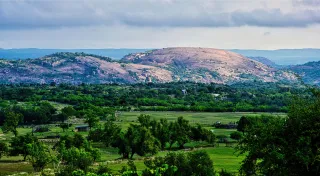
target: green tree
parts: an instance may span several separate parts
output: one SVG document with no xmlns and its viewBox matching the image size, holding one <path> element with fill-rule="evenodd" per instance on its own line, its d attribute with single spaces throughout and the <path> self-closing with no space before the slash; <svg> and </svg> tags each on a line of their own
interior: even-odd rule
<svg viewBox="0 0 320 176">
<path fill-rule="evenodd" d="M 39 172 L 43 170 L 48 164 L 53 162 L 54 160 L 55 162 L 55 157 L 52 152 L 47 146 L 40 142 L 32 142 L 34 143 L 27 144 L 27 150 L 29 155 L 27 156 L 27 160 L 31 163 L 33 168 L 35 172 Z"/>
<path fill-rule="evenodd" d="M 126 138 L 126 134 L 124 132 L 120 132 L 120 133 L 115 141 L 112 145 L 112 147 L 116 147 L 120 150 L 118 151 L 121 156 L 122 154 L 122 158 L 126 159 L 129 158 L 130 148 L 129 144 L 129 140 L 130 139 Z"/>
<path fill-rule="evenodd" d="M 89 168 L 94 162 L 94 158 L 93 158 L 91 153 L 86 151 L 82 148 L 79 149 L 74 147 L 69 148 L 71 149 L 61 149 L 61 157 L 64 163 L 67 168 L 65 169 L 67 170 L 74 171 L 72 170 L 80 169 L 86 172 L 87 172 Z"/>
<path fill-rule="evenodd" d="M 104 129 L 103 129 L 101 138 L 103 143 L 108 147 L 113 143 L 114 143 L 121 131 L 121 130 L 120 126 L 119 126 L 115 124 L 111 121 L 109 121 L 104 124 Z"/>
<path fill-rule="evenodd" d="M 213 176 L 215 175 L 214 170 L 213 163 L 208 154 L 204 151 L 196 151 L 188 154 L 188 160 L 190 167 L 192 167 L 190 175 L 205 176 Z"/>
<path fill-rule="evenodd" d="M 71 106 L 67 106 L 62 109 L 61 110 L 61 114 L 60 119 L 63 123 L 70 117 L 76 115 L 77 111 Z"/>
<path fill-rule="evenodd" d="M 86 114 L 85 117 L 85 123 L 88 123 L 88 125 L 90 129 L 90 130 L 97 125 L 100 120 L 99 117 L 95 116 L 94 114 L 90 112 L 91 113 Z"/>
<path fill-rule="evenodd" d="M 120 172 L 122 176 L 138 176 L 137 168 L 133 161 L 132 160 L 128 160 L 127 165 L 128 166 L 123 166 Z"/>
<path fill-rule="evenodd" d="M 174 123 L 171 125 L 171 129 L 173 134 L 172 135 L 173 140 L 171 141 L 176 141 L 181 149 L 184 148 L 184 144 L 188 142 L 189 142 L 190 138 L 189 137 L 191 133 L 191 129 L 188 121 L 186 120 L 182 117 L 178 117 L 178 120 Z M 173 143 L 171 142 L 170 147 L 170 149 Z"/>
<path fill-rule="evenodd" d="M 147 169 L 143 171 L 143 175 L 145 176 L 154 175 L 154 173 L 150 173 L 150 171 L 155 171 L 164 166 L 165 165 L 167 165 L 166 169 L 162 171 L 164 171 L 164 175 L 175 176 L 187 176 L 191 175 L 196 176 L 213 176 L 215 172 L 214 171 L 213 163 L 208 154 L 204 151 L 195 151 L 193 152 L 172 152 L 168 153 L 165 157 L 156 157 L 152 159 L 147 159 L 143 162 L 147 167 Z"/>
<path fill-rule="evenodd" d="M 164 118 L 161 118 L 159 123 L 155 121 L 152 123 L 156 125 L 155 126 L 152 130 L 153 135 L 158 139 L 161 145 L 161 149 L 163 150 L 168 142 L 170 141 L 170 136 L 171 134 L 169 126 L 168 120 Z"/>
<path fill-rule="evenodd" d="M 138 120 L 141 126 L 148 128 L 150 127 L 151 123 L 151 116 L 150 115 L 140 114 L 142 115 L 138 116 Z"/>
<path fill-rule="evenodd" d="M 242 134 L 239 132 L 233 132 L 230 134 L 230 138 L 238 141 L 242 138 Z"/>
<path fill-rule="evenodd" d="M 130 158 L 132 159 L 135 153 L 139 154 L 137 155 L 143 156 L 147 154 L 148 153 L 152 154 L 156 154 L 158 151 L 160 147 L 160 142 L 151 134 L 150 130 L 144 127 L 136 125 L 132 125 L 131 123 L 131 125 L 128 129 L 125 135 L 125 139 L 126 138 L 128 142 L 127 143 L 130 149 Z"/>
<path fill-rule="evenodd" d="M 28 144 L 31 144 L 38 141 L 37 137 L 32 136 L 29 132 L 28 134 L 20 136 L 17 136 L 11 139 L 10 145 L 11 149 L 10 150 L 10 154 L 15 156 L 16 155 L 20 155 L 20 153 L 23 157 L 25 161 L 26 159 L 26 158 L 29 154 L 28 148 Z"/>
<path fill-rule="evenodd" d="M 14 133 L 15 136 L 19 135 L 18 134 L 17 128 L 20 122 L 22 122 L 23 118 L 23 115 L 19 113 L 16 113 L 12 111 L 8 110 L 7 112 L 6 110 L 5 116 L 6 118 L 3 126 L 2 129 L 4 133 L 10 132 Z"/>
<path fill-rule="evenodd" d="M 248 117 L 244 116 L 242 116 L 238 122 L 237 131 L 243 132 L 244 133 L 250 124 L 250 119 L 249 121 Z"/>
<path fill-rule="evenodd" d="M 287 118 L 269 116 L 268 118 L 262 117 L 261 120 L 257 120 L 249 126 L 243 138 L 239 143 L 237 147 L 240 153 L 246 153 L 246 157 L 242 163 L 240 171 L 244 175 L 250 175 L 259 172 L 265 175 L 320 175 L 320 152 L 319 148 L 320 144 L 320 132 L 319 134 L 320 122 L 319 118 L 320 116 L 320 95 L 316 90 L 313 97 L 302 99 L 298 97 L 290 107 Z"/>
<path fill-rule="evenodd" d="M 4 156 L 8 154 L 9 150 L 9 148 L 7 144 L 5 142 L 1 141 L 0 142 L 0 159 Z"/>
</svg>

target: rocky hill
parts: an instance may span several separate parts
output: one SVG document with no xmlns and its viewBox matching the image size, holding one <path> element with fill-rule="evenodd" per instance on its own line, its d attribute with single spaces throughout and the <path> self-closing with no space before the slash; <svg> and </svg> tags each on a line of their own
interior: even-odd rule
<svg viewBox="0 0 320 176">
<path fill-rule="evenodd" d="M 288 69 L 296 73 L 301 76 L 302 80 L 306 83 L 309 84 L 320 85 L 320 61 L 316 62 L 309 62 L 305 64 L 301 65 L 291 66 L 286 69 Z"/>
<path fill-rule="evenodd" d="M 121 60 L 122 62 L 139 64 L 153 66 L 168 70 L 173 73 L 172 77 L 174 81 L 191 81 L 204 82 L 229 83 L 258 80 L 266 82 L 289 81 L 295 80 L 295 76 L 291 73 L 285 71 L 281 71 L 240 55 L 229 51 L 210 48 L 165 48 L 143 53 L 139 53 L 127 55 Z"/>
<path fill-rule="evenodd" d="M 50 55 L 37 59 L 20 60 L 16 61 L 0 60 L 0 82 L 3 83 L 48 83 L 52 82 L 61 83 L 73 83 L 77 84 L 82 82 L 87 83 L 127 83 L 144 82 L 151 74 L 156 82 L 167 82 L 172 81 L 171 74 L 169 71 L 159 68 L 146 65 L 136 64 L 125 64 L 113 61 L 109 58 L 81 53 L 55 53 L 57 54 Z"/>
<path fill-rule="evenodd" d="M 124 83 L 149 82 L 192 81 L 210 83 L 210 82 L 231 84 L 231 83 L 257 80 L 267 82 L 288 81 L 297 80 L 292 73 L 275 69 L 253 60 L 247 58 L 238 54 L 222 50 L 206 48 L 167 48 L 141 53 L 131 54 L 126 56 L 120 61 L 115 61 L 108 57 L 104 57 L 90 54 L 80 53 L 57 53 L 36 59 L 18 60 L 14 61 L 6 60 L 0 60 L 0 83 L 48 83 L 53 82 L 60 83 L 64 82 L 71 83 Z"/>
</svg>

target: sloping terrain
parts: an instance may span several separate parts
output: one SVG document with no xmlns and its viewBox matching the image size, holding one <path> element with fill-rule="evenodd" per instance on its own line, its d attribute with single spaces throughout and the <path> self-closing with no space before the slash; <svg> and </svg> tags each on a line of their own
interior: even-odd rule
<svg viewBox="0 0 320 176">
<path fill-rule="evenodd" d="M 320 85 L 320 61 L 316 62 L 309 62 L 305 64 L 301 65 L 297 65 L 286 68 L 298 74 L 302 79 L 305 83 L 310 84 Z"/>
<path fill-rule="evenodd" d="M 191 81 L 204 82 L 229 83 L 258 80 L 266 82 L 289 81 L 295 80 L 295 76 L 291 73 L 275 69 L 258 62 L 245 57 L 239 54 L 223 50 L 208 48 L 166 48 L 164 49 L 154 50 L 150 52 L 131 54 L 126 56 L 121 60 L 122 62 L 140 64 L 161 67 L 174 73 L 173 80 L 178 81 Z"/>
<path fill-rule="evenodd" d="M 262 63 L 268 66 L 275 68 L 280 68 L 281 66 L 276 64 L 276 63 L 267 58 L 263 57 L 248 57 L 248 58 Z"/>
<path fill-rule="evenodd" d="M 0 63 L 1 70 L 0 71 L 0 82 L 5 83 L 48 83 L 53 82 L 60 83 L 64 82 L 73 83 L 127 83 L 144 82 L 151 74 L 155 82 L 167 82 L 172 81 L 170 72 L 166 70 L 159 68 L 146 65 L 134 64 L 124 64 L 112 61 L 110 58 L 80 53 L 72 54 L 74 53 L 56 53 L 58 54 L 49 55 L 45 57 L 37 59 L 20 60 L 16 61 L 1 60 Z"/>
<path fill-rule="evenodd" d="M 155 82 L 188 81 L 209 83 L 212 82 L 229 84 L 237 82 L 256 81 L 272 82 L 283 81 L 292 81 L 297 79 L 292 73 L 275 69 L 235 53 L 222 50 L 207 48 L 168 48 L 164 49 L 154 50 L 148 52 L 132 54 L 125 56 L 120 62 L 110 59 L 112 58 L 82 53 L 57 53 L 36 59 L 18 60 L 14 61 L 4 60 L 0 60 L 0 83 L 48 83 L 52 82 L 61 83 L 122 83 Z"/>
</svg>

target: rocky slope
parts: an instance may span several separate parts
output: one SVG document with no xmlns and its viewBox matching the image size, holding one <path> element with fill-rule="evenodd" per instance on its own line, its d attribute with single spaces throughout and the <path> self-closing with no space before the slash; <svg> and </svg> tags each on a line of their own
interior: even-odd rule
<svg viewBox="0 0 320 176">
<path fill-rule="evenodd" d="M 260 62 L 268 66 L 275 68 L 280 68 L 281 66 L 276 64 L 276 63 L 267 58 L 263 57 L 247 57 L 249 58 L 256 61 Z"/>
<path fill-rule="evenodd" d="M 295 80 L 295 76 L 291 73 L 285 71 L 281 71 L 245 57 L 239 54 L 223 50 L 208 48 L 166 48 L 164 49 L 154 50 L 150 52 L 131 54 L 124 57 L 121 61 L 123 62 L 147 65 L 158 67 L 168 70 L 172 72 L 174 81 L 193 81 L 204 82 L 229 83 L 258 80 L 266 82 L 289 81 Z"/>
<path fill-rule="evenodd" d="M 149 82 L 191 81 L 208 83 L 212 82 L 219 83 L 231 83 L 258 80 L 268 82 L 287 81 L 291 81 L 296 79 L 292 73 L 275 69 L 253 60 L 247 58 L 238 54 L 222 50 L 206 48 L 167 48 L 141 53 L 131 54 L 126 56 L 119 62 L 114 61 L 107 57 L 100 56 L 81 53 L 58 53 L 35 59 L 20 60 L 14 61 L 4 60 L 0 60 L 0 83 L 46 83 L 55 82 L 60 83 L 64 82 L 73 83 L 124 83 Z"/>
<path fill-rule="evenodd" d="M 172 81 L 171 74 L 169 71 L 159 68 L 151 66 L 138 64 L 124 64 L 112 61 L 110 58 L 80 53 L 72 54 L 74 53 L 56 53 L 58 54 L 49 55 L 42 58 L 36 59 L 20 60 L 16 61 L 0 60 L 0 82 L 3 83 L 48 83 L 53 82 L 60 83 L 65 82 L 78 84 L 79 83 L 127 83 L 144 82 L 152 74 L 154 81 L 161 82 L 167 82 Z"/>
</svg>

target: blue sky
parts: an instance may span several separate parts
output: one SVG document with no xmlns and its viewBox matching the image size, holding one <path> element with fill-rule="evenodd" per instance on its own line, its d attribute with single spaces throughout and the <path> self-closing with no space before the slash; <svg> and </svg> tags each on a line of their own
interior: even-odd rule
<svg viewBox="0 0 320 176">
<path fill-rule="evenodd" d="M 229 49 L 235 48 L 244 49 L 269 49 L 292 48 L 320 48 L 320 0 L 0 0 L 0 48 L 159 48 L 177 46 L 190 46 L 209 47 Z"/>
</svg>

